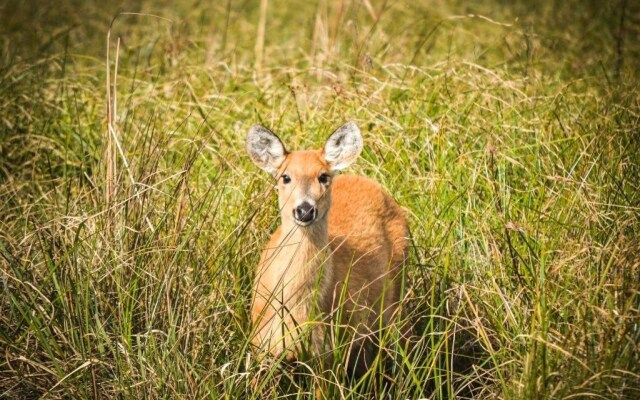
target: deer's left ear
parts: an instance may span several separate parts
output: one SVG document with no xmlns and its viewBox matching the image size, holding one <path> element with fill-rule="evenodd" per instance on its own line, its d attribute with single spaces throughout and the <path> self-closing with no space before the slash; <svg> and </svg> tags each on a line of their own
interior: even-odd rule
<svg viewBox="0 0 640 400">
<path fill-rule="evenodd" d="M 332 170 L 341 170 L 347 167 L 353 163 L 361 153 L 363 146 L 363 140 L 358 126 L 352 121 L 345 124 L 334 131 L 328 139 L 324 147 L 324 158 L 329 164 Z"/>
<path fill-rule="evenodd" d="M 278 136 L 268 129 L 260 125 L 253 125 L 250 129 L 247 136 L 246 147 L 248 153 L 255 164 L 262 169 L 274 175 L 282 164 L 287 156 L 287 151 Z"/>
</svg>

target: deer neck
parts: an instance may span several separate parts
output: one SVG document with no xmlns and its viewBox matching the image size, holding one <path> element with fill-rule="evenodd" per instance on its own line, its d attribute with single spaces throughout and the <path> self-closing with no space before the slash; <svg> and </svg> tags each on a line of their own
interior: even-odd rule
<svg viewBox="0 0 640 400">
<path fill-rule="evenodd" d="M 328 234 L 327 217 L 324 216 L 308 227 L 301 227 L 290 221 L 283 221 L 282 228 L 282 236 L 280 244 L 283 259 L 289 261 L 284 263 L 286 267 L 282 272 L 283 282 L 289 282 L 287 291 L 291 290 L 291 294 L 296 297 L 300 296 L 304 297 L 317 288 L 322 287 L 330 279 L 331 269 L 331 264 Z"/>
</svg>

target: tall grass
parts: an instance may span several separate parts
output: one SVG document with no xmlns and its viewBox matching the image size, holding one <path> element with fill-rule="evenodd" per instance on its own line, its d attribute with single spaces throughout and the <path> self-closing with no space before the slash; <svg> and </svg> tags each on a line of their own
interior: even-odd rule
<svg viewBox="0 0 640 400">
<path fill-rule="evenodd" d="M 640 398 L 640 240 L 640 109 L 638 91 L 640 12 L 635 2 L 498 3 L 437 0 L 423 4 L 384 1 L 198 2 L 143 1 L 133 5 L 66 0 L 54 3 L 5 1 L 0 7 L 0 318 L 0 399 L 50 398 L 312 398 L 321 386 L 329 398 Z M 412 233 L 403 318 L 414 326 L 415 342 L 399 346 L 393 331 L 382 342 L 394 355 L 358 382 L 348 381 L 337 364 L 331 374 L 320 374 L 316 360 L 291 366 L 276 360 L 258 361 L 248 343 L 251 329 L 248 313 L 254 268 L 263 245 L 279 222 L 272 181 L 254 168 L 244 153 L 245 132 L 256 121 L 271 127 L 295 148 L 319 146 L 331 130 L 348 118 L 357 121 L 365 136 L 365 151 L 353 171 L 379 180 L 405 209 Z M 106 58 L 108 23 L 122 10 L 113 23 Z"/>
</svg>

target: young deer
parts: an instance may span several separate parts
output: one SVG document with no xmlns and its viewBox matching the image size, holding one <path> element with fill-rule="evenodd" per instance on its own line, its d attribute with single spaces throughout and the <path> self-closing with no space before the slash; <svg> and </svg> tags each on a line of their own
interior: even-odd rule
<svg viewBox="0 0 640 400">
<path fill-rule="evenodd" d="M 279 179 L 277 185 L 282 222 L 264 250 L 256 272 L 252 309 L 252 320 L 255 331 L 252 344 L 277 356 L 284 353 L 288 360 L 300 356 L 300 336 L 311 329 L 314 353 L 322 354 L 325 350 L 322 344 L 326 333 L 323 329 L 327 324 L 313 319 L 318 312 L 332 323 L 340 324 L 342 331 L 354 332 L 349 369 L 362 371 L 374 355 L 371 348 L 373 332 L 381 326 L 388 326 L 398 306 L 402 271 L 407 245 L 407 224 L 401 208 L 376 182 L 362 176 L 346 175 L 336 176 L 336 172 L 348 167 L 361 153 L 363 140 L 356 123 L 348 122 L 330 135 L 323 149 L 288 152 L 278 137 L 268 129 L 258 125 L 251 127 L 247 140 L 247 151 L 256 165 Z"/>
</svg>

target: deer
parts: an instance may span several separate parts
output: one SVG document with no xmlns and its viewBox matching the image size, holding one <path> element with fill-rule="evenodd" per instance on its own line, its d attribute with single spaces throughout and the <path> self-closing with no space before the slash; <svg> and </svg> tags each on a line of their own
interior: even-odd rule
<svg viewBox="0 0 640 400">
<path fill-rule="evenodd" d="M 403 210 L 377 182 L 364 176 L 338 173 L 356 161 L 363 148 L 363 138 L 357 125 L 352 120 L 336 129 L 328 138 L 322 149 L 289 152 L 276 134 L 261 125 L 253 125 L 247 134 L 246 149 L 253 163 L 276 179 L 281 224 L 272 235 L 263 251 L 256 269 L 252 295 L 251 318 L 253 328 L 252 345 L 263 353 L 290 360 L 298 360 L 302 353 L 301 337 L 311 331 L 311 354 L 328 356 L 331 347 L 327 339 L 327 326 L 338 326 L 341 331 L 353 333 L 347 368 L 357 374 L 365 373 L 375 354 L 373 336 L 379 327 L 391 324 L 399 308 L 403 270 L 407 255 L 408 228 Z"/>
</svg>

